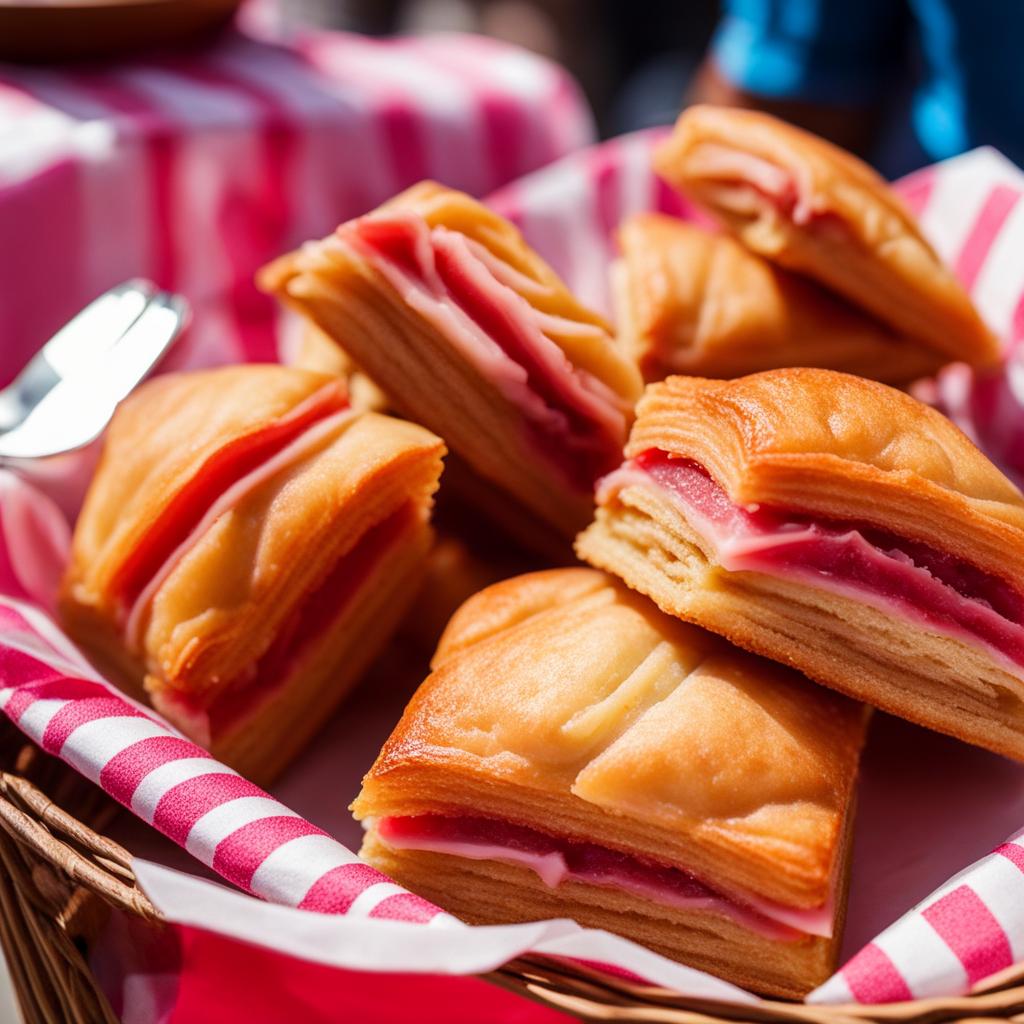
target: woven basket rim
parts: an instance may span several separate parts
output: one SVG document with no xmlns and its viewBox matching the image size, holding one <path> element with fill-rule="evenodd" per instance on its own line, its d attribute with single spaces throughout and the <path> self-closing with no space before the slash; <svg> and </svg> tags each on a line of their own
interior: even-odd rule
<svg viewBox="0 0 1024 1024">
<path fill-rule="evenodd" d="M 893 1022 L 933 1022 L 985 1018 L 1012 1018 L 1024 1014 L 1024 961 L 983 980 L 968 996 L 940 997 L 885 1004 L 812 1005 L 765 998 L 756 1004 L 727 1002 L 681 996 L 672 990 L 639 984 L 566 960 L 528 954 L 480 977 L 555 1009 L 589 1020 L 635 1021 L 647 1024 L 707 1024 L 748 1021 L 763 1024 L 843 1024 L 868 1021 Z M 58 806 L 35 782 L 16 768 L 0 772 L 0 828 L 25 850 L 110 907 L 158 926 L 166 921 L 140 888 L 132 869 L 132 853 Z M 92 785 L 65 766 L 60 766 L 84 786 Z"/>
</svg>

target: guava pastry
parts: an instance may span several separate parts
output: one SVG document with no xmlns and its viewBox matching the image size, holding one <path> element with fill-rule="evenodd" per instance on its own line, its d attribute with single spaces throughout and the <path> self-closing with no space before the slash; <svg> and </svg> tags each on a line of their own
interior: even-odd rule
<svg viewBox="0 0 1024 1024">
<path fill-rule="evenodd" d="M 868 709 L 777 665 L 733 647 L 714 635 L 669 617 L 604 573 L 574 567 L 530 574 L 499 583 L 472 597 L 453 617 L 434 656 L 432 673 L 415 695 L 366 778 L 352 810 L 370 826 L 360 855 L 392 878 L 471 923 L 499 923 L 570 917 L 583 925 L 615 932 L 663 954 L 757 991 L 797 998 L 827 978 L 834 968 L 845 899 L 856 774 Z"/>
<path fill-rule="evenodd" d="M 813 679 L 899 716 L 1019 760 L 1024 758 L 1024 498 L 1014 485 L 944 416 L 901 391 L 864 379 L 825 370 L 793 369 L 764 372 L 729 382 L 676 376 L 650 386 L 640 404 L 623 466 L 600 483 L 595 523 L 576 541 L 580 555 L 651 597 L 664 611 L 729 637 L 737 644 L 799 669 Z"/>
<path fill-rule="evenodd" d="M 444 449 L 440 440 L 420 426 L 347 408 L 342 380 L 281 366 L 250 366 L 162 376 L 144 385 L 120 406 L 108 431 L 104 451 L 77 523 L 61 600 L 62 619 L 71 636 L 138 696 L 144 696 L 179 728 L 250 779 L 265 784 L 278 774 L 334 708 L 387 640 L 414 595 L 432 537 L 428 521 Z"/>
<path fill-rule="evenodd" d="M 425 181 L 366 215 L 342 225 L 330 237 L 308 244 L 262 270 L 260 284 L 313 321 L 342 347 L 383 391 L 398 412 L 438 433 L 477 475 L 564 536 L 571 536 L 591 516 L 593 482 L 618 460 L 642 383 L 634 364 L 617 347 L 603 318 L 579 304 L 552 270 L 527 245 L 513 225 L 468 196 Z"/>
</svg>

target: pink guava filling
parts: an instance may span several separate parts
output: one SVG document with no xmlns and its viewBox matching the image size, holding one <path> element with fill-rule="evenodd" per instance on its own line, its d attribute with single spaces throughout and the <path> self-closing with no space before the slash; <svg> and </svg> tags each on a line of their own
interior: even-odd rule
<svg viewBox="0 0 1024 1024">
<path fill-rule="evenodd" d="M 688 459 L 674 458 L 659 450 L 649 450 L 605 478 L 599 486 L 599 501 L 632 483 L 655 484 L 682 507 L 690 524 L 713 547 L 717 562 L 728 571 L 750 571 L 790 578 L 900 614 L 922 626 L 983 647 L 1017 671 L 1024 666 L 1024 595 L 1003 579 L 922 542 L 897 535 L 867 523 L 819 519 L 794 511 L 735 505 L 704 467 Z"/>
<path fill-rule="evenodd" d="M 142 592 L 194 530 L 213 505 L 227 491 L 286 449 L 319 423 L 345 409 L 348 405 L 347 396 L 338 382 L 326 384 L 277 420 L 229 442 L 209 457 L 196 474 L 170 501 L 153 522 L 119 569 L 114 583 L 125 617 L 129 617 L 139 601 Z"/>
<path fill-rule="evenodd" d="M 126 641 L 131 647 L 140 647 L 146 618 L 154 597 L 171 574 L 220 517 L 238 506 L 240 502 L 255 491 L 268 479 L 296 464 L 324 443 L 346 419 L 352 418 L 356 413 L 347 409 L 316 420 L 305 426 L 302 432 L 264 459 L 262 463 L 246 469 L 245 473 L 234 481 L 207 507 L 174 549 L 166 554 L 162 563 L 153 569 L 152 575 L 139 592 L 127 611 L 124 628 Z"/>
<path fill-rule="evenodd" d="M 830 225 L 836 218 L 815 207 L 809 171 L 805 168 L 792 169 L 751 153 L 735 149 L 729 146 L 708 142 L 699 147 L 699 173 L 701 177 L 718 180 L 723 187 L 730 189 L 748 189 L 758 194 L 796 224 L 806 226 L 821 220 Z"/>
<path fill-rule="evenodd" d="M 589 493 L 595 480 L 615 466 L 626 431 L 627 406 L 605 383 L 572 363 L 549 334 L 577 335 L 595 328 L 537 311 L 524 296 L 539 286 L 471 239 L 442 227 L 430 228 L 418 215 L 395 211 L 363 218 L 340 227 L 338 237 L 372 265 L 410 307 L 427 320 L 520 410 L 533 448 L 558 469 L 572 487 Z"/>
<path fill-rule="evenodd" d="M 304 597 L 279 630 L 268 648 L 248 671 L 204 702 L 188 692 L 163 689 L 153 699 L 158 709 L 176 721 L 190 723 L 190 735 L 205 737 L 207 744 L 235 726 L 285 683 L 306 657 L 338 622 L 353 598 L 386 554 L 414 528 L 415 512 L 409 504 L 365 532 L 352 548 L 338 559 L 325 578 Z"/>
<path fill-rule="evenodd" d="M 383 817 L 376 822 L 377 834 L 389 847 L 444 854 L 477 860 L 492 860 L 521 866 L 533 871 L 548 887 L 556 888 L 566 880 L 622 890 L 665 907 L 720 914 L 740 925 L 773 940 L 792 941 L 805 934 L 829 937 L 833 933 L 833 902 L 831 897 L 822 908 L 798 909 L 745 895 L 741 901 L 712 889 L 684 869 L 659 864 L 596 844 L 555 837 L 523 825 L 487 817 L 430 815 Z"/>
</svg>

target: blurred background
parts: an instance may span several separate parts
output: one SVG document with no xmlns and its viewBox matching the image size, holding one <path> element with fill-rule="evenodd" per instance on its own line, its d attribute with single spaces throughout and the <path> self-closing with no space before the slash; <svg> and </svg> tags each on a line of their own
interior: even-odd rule
<svg viewBox="0 0 1024 1024">
<path fill-rule="evenodd" d="M 0 0 L 0 60 L 101 56 L 105 48 L 131 54 L 132 21 L 148 22 L 149 41 L 165 44 L 196 37 L 195 27 L 225 23 L 240 6 L 243 22 L 272 25 L 277 33 L 313 28 L 341 30 L 375 38 L 465 31 L 520 46 L 567 69 L 581 85 L 603 137 L 671 121 L 683 104 L 699 100 L 761 107 L 822 134 L 867 158 L 891 178 L 982 144 L 993 145 L 1019 164 L 1024 163 L 1024 85 L 1017 56 L 1024 20 L 1024 4 L 1016 0 L 797 0 L 243 0 L 59 0 Z M 35 38 L 22 45 L 25 27 Z"/>
<path fill-rule="evenodd" d="M 871 161 L 890 178 L 983 144 L 994 145 L 1019 164 L 1024 163 L 1024 91 L 1016 54 L 1024 23 L 1024 4 L 1015 0 L 793 0 L 281 0 L 285 19 L 377 35 L 468 30 L 512 42 L 559 62 L 580 81 L 604 137 L 671 121 L 685 102 L 698 100 L 761 107 L 832 139 Z"/>
<path fill-rule="evenodd" d="M 263 359 L 283 355 L 272 303 L 253 286 L 253 271 L 274 256 L 374 207 L 424 177 L 484 198 L 602 139 L 670 123 L 687 103 L 708 102 L 760 108 L 810 130 L 862 156 L 893 179 L 985 144 L 1024 166 L 1024 79 L 1019 70 L 1019 41 L 1024 35 L 1024 0 L 694 0 L 0 0 L 0 312 L 0 335 L 15 367 L 68 317 L 116 282 L 141 274 L 188 297 L 197 312 L 184 351 L 190 360 Z"/>
<path fill-rule="evenodd" d="M 695 76 L 721 13 L 719 0 L 475 0 L 282 0 L 281 9 L 285 19 L 377 35 L 447 31 L 477 32 L 519 45 L 564 65 L 580 83 L 596 115 L 601 135 L 606 137 L 637 128 L 671 122 Z"/>
</svg>

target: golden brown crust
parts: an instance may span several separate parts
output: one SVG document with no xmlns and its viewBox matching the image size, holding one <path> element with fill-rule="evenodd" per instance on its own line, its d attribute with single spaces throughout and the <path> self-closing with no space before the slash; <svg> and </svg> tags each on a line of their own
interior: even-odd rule
<svg viewBox="0 0 1024 1024">
<path fill-rule="evenodd" d="M 603 319 L 579 304 L 549 267 L 529 248 L 513 226 L 468 196 L 425 182 L 326 239 L 309 244 L 263 269 L 260 284 L 321 327 L 382 388 L 399 412 L 439 433 L 479 477 L 501 488 L 564 536 L 573 536 L 593 511 L 588 473 L 568 473 L 567 465 L 601 462 L 623 442 L 642 383 L 635 365 L 616 346 Z M 565 356 L 565 372 L 598 403 L 567 444 L 571 454 L 560 449 L 566 411 L 533 388 L 520 367 L 481 342 L 464 316 L 438 323 L 436 304 L 413 301 L 361 248 L 357 237 L 361 226 L 398 213 L 419 225 L 460 234 L 487 252 L 480 258 L 500 265 L 493 282 L 509 302 Z"/>
<path fill-rule="evenodd" d="M 707 634 L 664 615 L 604 574 L 584 569 L 560 569 L 504 581 L 471 598 L 454 617 L 439 646 L 432 676 L 420 687 L 368 775 L 354 809 L 358 817 L 428 813 L 481 814 L 604 845 L 671 864 L 682 864 L 724 892 L 755 894 L 797 907 L 822 906 L 834 879 L 865 726 L 864 708 L 816 687 L 788 670 L 745 654 Z"/>
<path fill-rule="evenodd" d="M 254 365 L 197 373 L 167 373 L 143 384 L 121 404 L 106 433 L 104 449 L 76 525 L 69 575 L 99 595 L 106 591 L 127 550 L 134 546 L 157 514 L 228 439 L 258 433 L 324 387 L 335 387 L 340 400 L 345 388 L 327 375 L 280 367 Z"/>
<path fill-rule="evenodd" d="M 899 339 L 891 330 L 805 279 L 787 272 L 751 252 L 729 235 L 710 232 L 665 214 L 643 213 L 627 219 L 617 232 L 622 261 L 616 266 L 617 302 L 620 338 L 638 363 L 645 380 L 654 381 L 677 372 L 712 377 L 731 377 L 786 366 L 816 366 L 839 370 L 898 384 L 934 373 L 945 360 L 936 353 L 908 339 Z"/>
<path fill-rule="evenodd" d="M 129 397 L 116 414 L 73 541 L 73 556 L 61 588 L 61 614 L 68 629 L 82 644 L 129 674 L 136 689 L 142 681 L 153 698 L 173 708 L 181 699 L 200 711 L 246 687 L 260 660 L 281 634 L 288 637 L 303 604 L 350 555 L 353 571 L 369 572 L 366 582 L 389 593 L 389 605 L 399 603 L 391 580 L 373 582 L 373 559 L 399 559 L 406 575 L 418 569 L 429 543 L 428 518 L 441 467 L 442 441 L 419 426 L 379 415 L 330 408 L 302 433 L 287 458 L 272 464 L 263 455 L 244 487 L 229 489 L 225 483 L 192 513 L 182 513 L 181 529 L 195 532 L 176 554 L 148 572 L 154 587 L 142 591 L 136 616 L 129 615 L 137 597 L 119 592 L 119 574 L 155 523 L 222 450 L 287 417 L 307 395 L 332 384 L 322 376 L 288 368 L 251 366 L 162 377 Z M 330 652 L 344 646 L 344 613 L 309 643 Z M 359 575 L 356 593 L 331 592 L 354 615 L 364 601 Z M 199 529 L 194 529 L 203 509 L 229 493 L 230 502 Z M 363 538 L 367 542 L 364 570 L 359 570 Z M 414 565 L 404 556 L 415 549 Z M 370 630 L 359 642 L 372 643 Z"/>
<path fill-rule="evenodd" d="M 878 383 L 826 370 L 785 368 L 727 382 L 678 376 L 650 386 L 638 407 L 638 416 L 625 452 L 629 458 L 655 448 L 702 464 L 737 504 L 760 503 L 836 519 L 864 521 L 894 533 L 925 542 L 1013 582 L 1024 574 L 1024 497 L 949 419 L 908 395 Z"/>
<path fill-rule="evenodd" d="M 561 601 L 573 602 L 585 596 L 607 589 L 608 581 L 603 573 L 574 569 L 567 571 L 543 571 L 525 574 L 494 584 L 471 597 L 456 610 L 442 635 L 431 663 L 431 669 L 437 669 L 450 657 L 483 641 L 508 630 Z"/>
<path fill-rule="evenodd" d="M 807 132 L 757 111 L 695 105 L 682 113 L 671 136 L 655 153 L 655 166 L 660 176 L 721 219 L 751 249 L 790 269 L 815 278 L 907 336 L 915 338 L 947 357 L 983 366 L 997 362 L 998 343 L 978 315 L 965 291 L 927 243 L 908 209 L 877 173 L 852 155 Z"/>
</svg>

